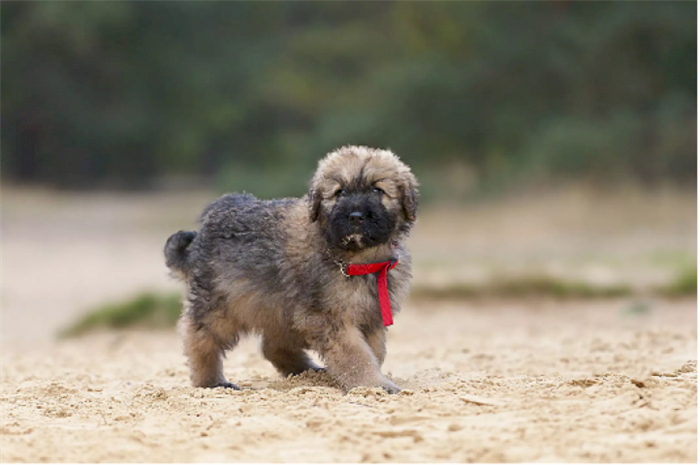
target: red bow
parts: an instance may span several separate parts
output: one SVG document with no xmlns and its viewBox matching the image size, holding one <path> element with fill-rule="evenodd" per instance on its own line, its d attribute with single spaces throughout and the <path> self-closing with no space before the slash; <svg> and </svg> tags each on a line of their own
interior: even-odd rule
<svg viewBox="0 0 700 465">
<path fill-rule="evenodd" d="M 377 281 L 378 295 L 382 318 L 385 327 L 393 324 L 393 318 L 388 290 L 387 277 L 388 270 L 393 269 L 398 262 L 398 259 L 390 261 L 366 264 L 353 264 L 347 265 L 346 275 L 354 276 L 372 274 L 378 272 Z"/>
</svg>

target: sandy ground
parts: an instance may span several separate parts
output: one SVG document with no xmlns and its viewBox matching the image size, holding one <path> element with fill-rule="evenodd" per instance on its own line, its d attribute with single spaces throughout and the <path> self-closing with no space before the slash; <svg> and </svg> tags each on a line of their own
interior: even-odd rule
<svg viewBox="0 0 700 465">
<path fill-rule="evenodd" d="M 697 300 L 649 301 L 642 307 L 631 301 L 548 302 L 544 301 L 409 302 L 390 331 L 386 371 L 405 391 L 393 397 L 375 389 L 359 389 L 345 395 L 322 375 L 282 380 L 260 355 L 256 340 L 245 341 L 226 361 L 226 373 L 243 391 L 205 390 L 188 387 L 187 368 L 174 332 L 105 333 L 55 343 L 55 332 L 91 307 L 131 297 L 142 290 L 176 290 L 162 263 L 161 249 L 168 232 L 193 226 L 197 213 L 213 195 L 86 195 L 2 189 L 2 279 L 0 283 L 0 461 L 75 462 L 302 461 L 476 461 L 695 462 L 697 458 Z M 441 284 L 455 280 L 477 281 L 492 273 L 540 270 L 600 282 L 655 283 L 671 277 L 679 262 L 696 255 L 696 197 L 661 191 L 649 196 L 633 192 L 610 197 L 572 190 L 542 197 L 523 196 L 509 202 L 423 211 L 410 241 L 415 260 L 415 283 Z"/>
<path fill-rule="evenodd" d="M 213 462 L 234 461 L 373 462 L 476 461 L 697 462 L 697 343 L 695 302 L 658 302 L 648 315 L 627 314 L 624 301 L 603 303 L 495 302 L 409 306 L 390 330 L 389 355 L 384 369 L 405 391 L 393 397 L 377 389 L 359 388 L 344 396 L 325 375 L 308 375 L 283 380 L 260 355 L 255 339 L 248 340 L 226 359 L 226 376 L 243 386 L 243 391 L 195 389 L 187 386 L 187 370 L 174 332 L 103 334 L 60 343 L 47 350 L 2 351 L 2 388 L 0 396 L 0 457 L 1 461 L 60 462 Z"/>
</svg>

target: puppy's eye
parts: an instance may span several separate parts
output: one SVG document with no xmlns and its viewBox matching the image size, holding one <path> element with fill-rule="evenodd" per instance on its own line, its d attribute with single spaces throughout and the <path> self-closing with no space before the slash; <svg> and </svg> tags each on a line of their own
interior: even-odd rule
<svg viewBox="0 0 700 465">
<path fill-rule="evenodd" d="M 339 197 L 346 195 L 346 191 L 343 189 L 338 189 L 334 194 L 334 196 Z"/>
<path fill-rule="evenodd" d="M 384 192 L 381 188 L 375 187 L 374 187 L 372 191 L 373 191 L 373 193 L 385 194 L 384 193 Z"/>
</svg>

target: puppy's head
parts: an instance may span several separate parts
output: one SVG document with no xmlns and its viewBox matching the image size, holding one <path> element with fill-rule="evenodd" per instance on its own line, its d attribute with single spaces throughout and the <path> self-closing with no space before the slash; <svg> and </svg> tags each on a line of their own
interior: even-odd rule
<svg viewBox="0 0 700 465">
<path fill-rule="evenodd" d="M 389 151 L 349 145 L 331 153 L 321 160 L 311 183 L 308 197 L 310 220 L 317 223 L 330 246 L 349 251 L 356 251 L 391 242 L 409 231 L 416 218 L 417 204 L 417 182 L 407 165 L 401 162 L 398 157 Z"/>
</svg>

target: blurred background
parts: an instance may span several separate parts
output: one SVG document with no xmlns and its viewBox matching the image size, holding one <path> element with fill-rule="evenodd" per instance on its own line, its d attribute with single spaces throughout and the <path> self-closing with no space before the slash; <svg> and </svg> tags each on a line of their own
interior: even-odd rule
<svg viewBox="0 0 700 465">
<path fill-rule="evenodd" d="M 421 212 L 411 243 L 415 256 L 415 299 L 471 298 L 485 294 L 510 297 L 533 293 L 547 297 L 627 297 L 631 309 L 653 308 L 652 298 L 696 294 L 697 175 L 696 2 L 287 2 L 6 2 L 2 3 L 2 336 L 4 341 L 46 340 L 76 317 L 107 302 L 173 292 L 177 287 L 167 276 L 160 253 L 166 236 L 178 229 L 193 227 L 201 207 L 224 191 L 248 191 L 262 198 L 303 195 L 319 157 L 341 145 L 360 144 L 392 149 L 413 168 L 421 184 Z"/>
</svg>

